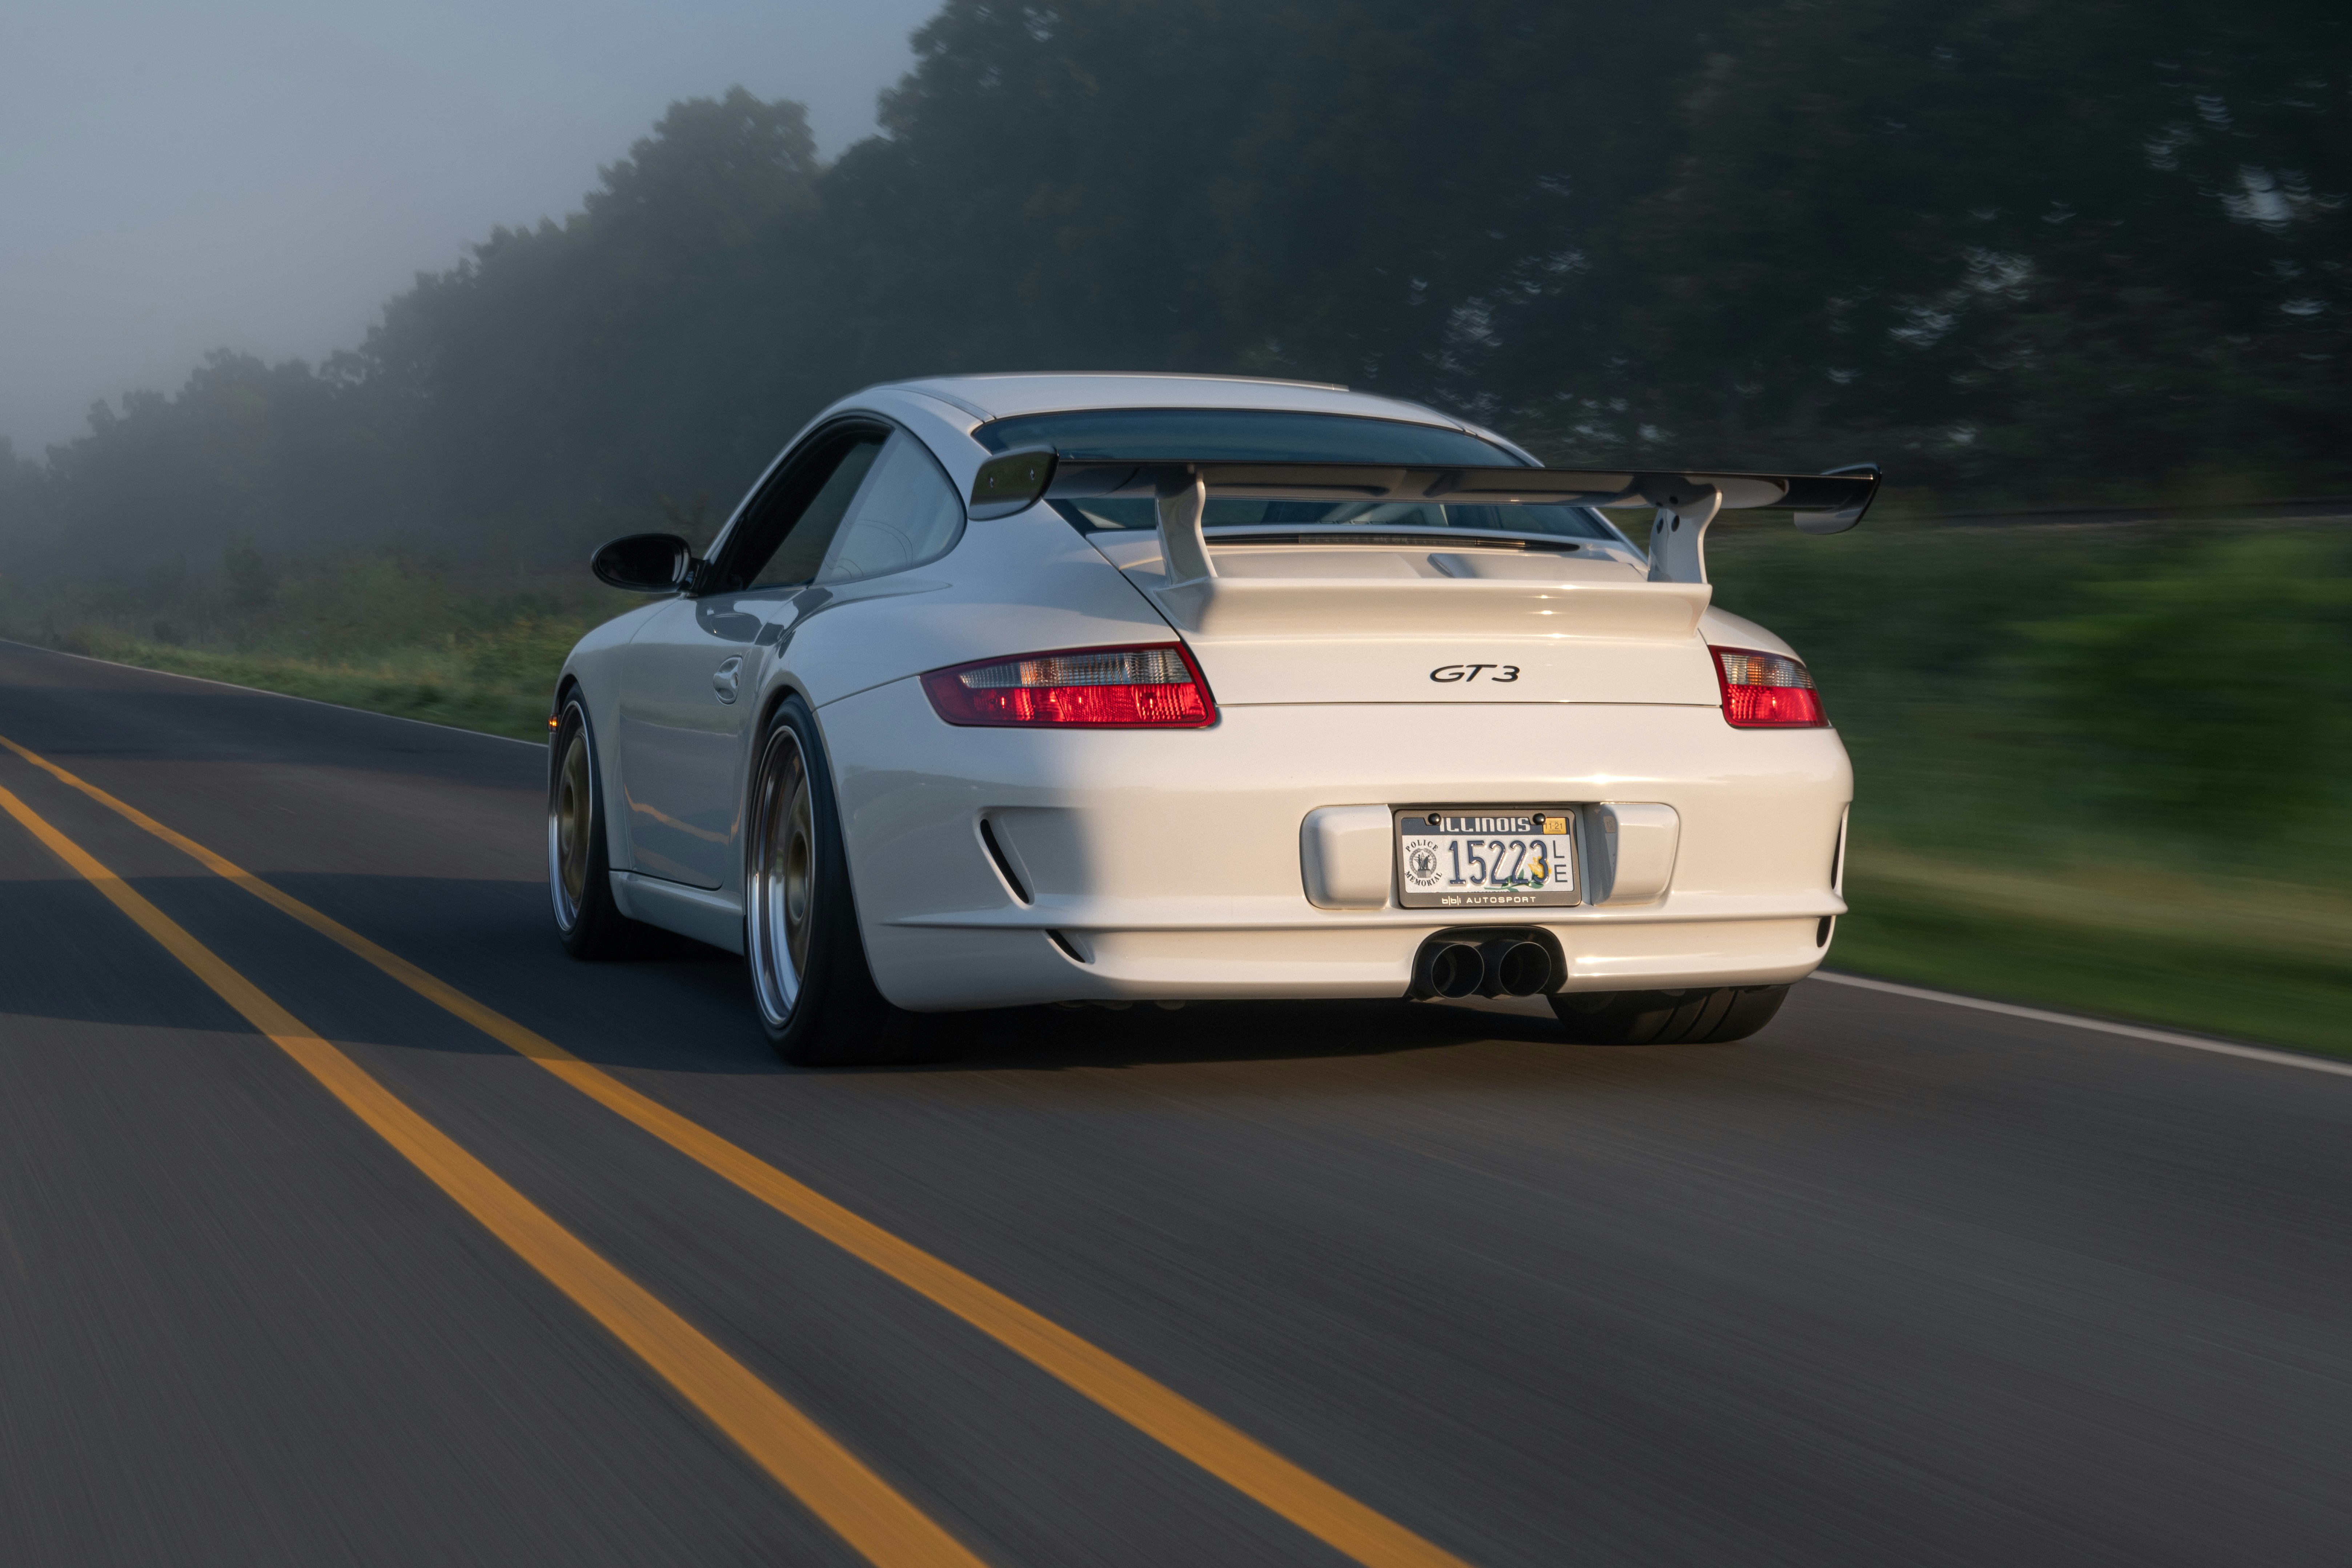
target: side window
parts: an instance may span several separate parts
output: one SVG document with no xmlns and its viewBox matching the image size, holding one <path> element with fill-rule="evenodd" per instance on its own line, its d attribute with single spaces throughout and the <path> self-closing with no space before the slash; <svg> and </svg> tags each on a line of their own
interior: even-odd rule
<svg viewBox="0 0 2352 1568">
<path fill-rule="evenodd" d="M 922 443 L 903 431 L 894 434 L 871 468 L 814 579 L 819 583 L 846 582 L 895 573 L 937 559 L 953 546 L 964 520 L 964 505 Z"/>
<path fill-rule="evenodd" d="M 761 497 L 726 566 L 726 581 L 732 587 L 772 587 L 813 583 L 851 505 L 889 438 L 884 430 L 853 426 L 828 438 L 821 435 L 803 458 L 786 470 L 772 494 Z"/>
</svg>

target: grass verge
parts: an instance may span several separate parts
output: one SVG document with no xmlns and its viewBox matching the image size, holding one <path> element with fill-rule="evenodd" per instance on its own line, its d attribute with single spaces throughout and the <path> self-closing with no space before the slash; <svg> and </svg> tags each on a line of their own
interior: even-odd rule
<svg viewBox="0 0 2352 1568">
<path fill-rule="evenodd" d="M 2147 869 L 2027 871 L 1970 864 L 1866 842 L 1856 847 L 1846 894 L 1853 911 L 1840 921 L 1830 962 L 1839 969 L 1976 994 L 2352 1057 L 2352 900 L 2268 882 L 2163 874 Z"/>
<path fill-rule="evenodd" d="M 376 660 L 341 662 L 259 654 L 178 647 L 126 639 L 87 637 L 57 640 L 66 650 L 121 663 L 316 700 L 363 710 L 544 743 L 551 688 L 538 682 L 484 680 L 468 675 L 460 658 L 438 659 L 415 650 Z"/>
</svg>

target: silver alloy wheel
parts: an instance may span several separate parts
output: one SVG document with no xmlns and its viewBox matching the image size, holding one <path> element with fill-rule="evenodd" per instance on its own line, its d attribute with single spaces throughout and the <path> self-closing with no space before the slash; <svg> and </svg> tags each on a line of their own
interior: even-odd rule
<svg viewBox="0 0 2352 1568">
<path fill-rule="evenodd" d="M 747 948 L 755 992 L 768 1025 L 780 1029 L 790 1021 L 801 994 L 814 922 L 815 848 L 809 776 L 799 738 L 788 725 L 779 724 L 772 732 L 762 754 L 755 788 L 747 879 Z"/>
<path fill-rule="evenodd" d="M 550 799 L 548 834 L 551 891 L 559 929 L 569 933 L 579 920 L 586 893 L 593 824 L 593 804 L 591 760 L 583 715 L 575 702 L 564 714 L 565 746 Z"/>
</svg>

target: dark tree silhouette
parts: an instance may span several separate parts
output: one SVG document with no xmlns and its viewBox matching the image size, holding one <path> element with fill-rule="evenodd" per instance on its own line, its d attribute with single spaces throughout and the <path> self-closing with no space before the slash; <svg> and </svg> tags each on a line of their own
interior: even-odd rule
<svg viewBox="0 0 2352 1568">
<path fill-rule="evenodd" d="M 1573 0 L 950 0 L 916 37 L 917 68 L 884 99 L 881 132 L 821 165 L 800 108 L 744 93 L 677 103 L 562 223 L 495 232 L 460 265 L 394 299 L 362 346 L 316 368 L 214 354 L 174 396 L 132 394 L 36 471 L 0 462 L 0 521 L 25 558 L 88 563 L 81 550 L 214 561 L 233 536 L 264 553 L 394 542 L 570 552 L 602 532 L 654 521 L 665 497 L 733 498 L 795 427 L 829 397 L 876 379 L 947 370 L 1114 367 L 1244 371 L 1341 381 L 1476 415 L 1563 460 L 1661 457 L 1801 468 L 1877 457 L 1909 488 L 1979 500 L 2310 493 L 2351 486 L 2352 11 L 2320 0 L 1664 0 L 1640 6 Z"/>
</svg>

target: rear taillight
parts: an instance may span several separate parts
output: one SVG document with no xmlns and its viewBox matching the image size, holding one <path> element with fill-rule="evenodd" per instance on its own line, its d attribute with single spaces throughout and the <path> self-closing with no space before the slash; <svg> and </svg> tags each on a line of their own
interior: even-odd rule
<svg viewBox="0 0 2352 1568">
<path fill-rule="evenodd" d="M 1720 647 L 1709 647 L 1718 672 L 1725 718 L 1734 727 L 1822 727 L 1827 723 L 1812 679 L 1802 663 L 1784 655 Z"/>
<path fill-rule="evenodd" d="M 937 713 L 950 724 L 997 726 L 1201 727 L 1213 723 L 1217 714 L 1203 678 L 1181 644 L 1134 647 L 1064 650 L 970 664 L 928 673 L 920 679 Z"/>
</svg>

